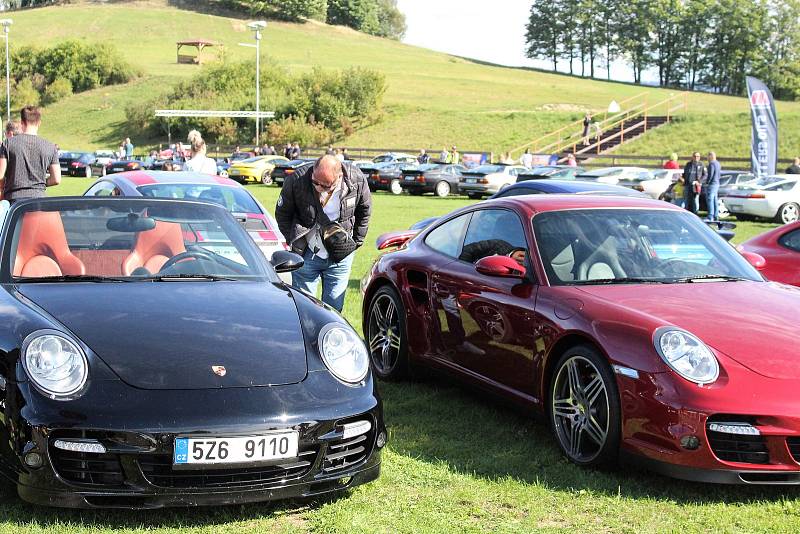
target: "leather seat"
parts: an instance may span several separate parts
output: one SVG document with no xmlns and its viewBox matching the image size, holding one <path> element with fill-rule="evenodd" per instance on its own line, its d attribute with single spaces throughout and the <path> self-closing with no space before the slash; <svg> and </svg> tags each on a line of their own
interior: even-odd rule
<svg viewBox="0 0 800 534">
<path fill-rule="evenodd" d="M 85 275 L 85 265 L 69 249 L 63 224 L 60 213 L 56 212 L 47 212 L 36 211 L 23 214 L 22 224 L 13 271 L 13 276 L 36 277 L 71 275 Z"/>
<path fill-rule="evenodd" d="M 126 276 L 130 276 L 135 269 L 143 267 L 151 273 L 155 273 L 159 271 L 169 258 L 186 251 L 184 244 L 184 239 L 180 224 L 158 221 L 154 229 L 139 233 L 134 247 L 130 255 L 122 263 L 122 273 Z"/>
</svg>

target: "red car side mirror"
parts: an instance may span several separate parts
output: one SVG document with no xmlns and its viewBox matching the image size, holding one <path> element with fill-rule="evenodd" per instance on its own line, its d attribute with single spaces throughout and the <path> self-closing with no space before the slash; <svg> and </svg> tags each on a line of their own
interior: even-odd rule
<svg viewBox="0 0 800 534">
<path fill-rule="evenodd" d="M 760 271 L 764 269 L 766 265 L 766 261 L 764 257 L 756 253 L 744 250 L 739 250 L 740 254 L 745 258 L 748 263 L 756 269 Z"/>
<path fill-rule="evenodd" d="M 515 260 L 508 256 L 495 255 L 481 258 L 475 265 L 478 272 L 485 275 L 489 276 L 513 278 L 524 278 L 526 271 L 525 267 L 521 265 Z"/>
</svg>

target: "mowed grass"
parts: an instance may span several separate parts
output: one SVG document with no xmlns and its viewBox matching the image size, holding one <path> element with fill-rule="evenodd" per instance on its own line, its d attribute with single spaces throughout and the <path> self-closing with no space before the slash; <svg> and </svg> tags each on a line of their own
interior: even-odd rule
<svg viewBox="0 0 800 534">
<path fill-rule="evenodd" d="M 676 92 L 529 70 L 492 66 L 319 23 L 294 24 L 270 21 L 262 42 L 262 54 L 272 56 L 293 71 L 304 72 L 317 65 L 332 69 L 359 66 L 381 70 L 388 80 L 384 120 L 336 143 L 353 147 L 406 148 L 450 146 L 504 152 L 580 118 L 585 110 L 603 111 L 612 100 L 620 101 L 646 91 L 652 104 Z M 252 43 L 252 34 L 245 28 L 245 19 L 170 8 L 166 0 L 101 4 L 78 1 L 71 5 L 14 12 L 11 46 L 26 44 L 47 45 L 69 38 L 117 45 L 125 58 L 144 72 L 144 78 L 126 85 L 99 89 L 60 101 L 47 109 L 41 133 L 68 149 L 115 148 L 121 137 L 130 136 L 139 147 L 149 146 L 167 139 L 147 139 L 125 127 L 124 106 L 168 90 L 171 85 L 198 73 L 201 67 L 175 63 L 175 40 L 197 37 L 212 39 L 223 44 L 226 58 L 233 61 L 253 59 L 254 49 L 238 46 L 238 42 Z M 688 99 L 690 113 L 740 114 L 748 111 L 746 99 L 693 92 Z M 667 139 L 656 147 L 646 148 L 658 155 L 683 139 L 700 140 L 710 132 L 702 120 L 689 123 L 689 129 L 671 134 L 672 128 L 664 128 Z M 782 131 L 796 130 L 800 103 L 778 103 Z M 741 143 L 715 144 L 719 154 L 740 155 Z M 796 151 L 790 137 L 780 145 L 783 158 Z M 241 132 L 242 143 L 248 139 L 251 132 Z M 749 135 L 746 126 L 740 135 Z"/>
<path fill-rule="evenodd" d="M 295 501 L 214 508 L 157 510 L 145 513 L 121 511 L 67 511 L 28 506 L 7 489 L 0 500 L 0 532 L 94 533 L 117 532 L 197 533 L 280 532 L 529 532 L 533 531 L 604 532 L 796 532 L 800 523 L 800 494 L 797 489 L 774 487 L 728 487 L 687 483 L 625 468 L 612 472 L 582 470 L 563 460 L 546 426 L 517 409 L 441 378 L 428 378 L 409 383 L 380 383 L 390 437 L 379 480 L 331 500 Z M 462 198 L 441 199 L 378 194 L 374 195 L 374 213 L 367 244 L 356 254 L 345 315 L 360 331 L 360 296 L 356 285 L 375 257 L 374 238 L 382 232 L 405 227 L 424 217 L 442 214 L 472 201 Z M 82 194 L 91 180 L 69 178 L 49 194 Z M 274 206 L 279 190 L 272 186 L 247 186 L 268 208 Z M 738 227 L 737 242 L 775 226 L 767 223 L 744 223 Z"/>
</svg>

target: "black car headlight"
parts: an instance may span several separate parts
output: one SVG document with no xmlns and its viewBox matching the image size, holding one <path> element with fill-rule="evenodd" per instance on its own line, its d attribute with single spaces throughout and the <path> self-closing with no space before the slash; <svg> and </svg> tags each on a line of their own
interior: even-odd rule
<svg viewBox="0 0 800 534">
<path fill-rule="evenodd" d="M 325 364 L 333 375 L 342 381 L 349 383 L 357 383 L 364 379 L 367 374 L 369 366 L 369 357 L 364 343 L 349 326 L 339 323 L 330 323 L 321 329 L 318 339 L 320 353 Z"/>
<path fill-rule="evenodd" d="M 22 348 L 22 362 L 26 373 L 36 388 L 51 399 L 60 400 L 68 400 L 75 397 L 85 386 L 88 374 L 88 366 L 87 359 L 83 351 L 75 342 L 56 330 L 40 330 L 31 334 L 24 340 Z"/>
<path fill-rule="evenodd" d="M 668 366 L 685 379 L 700 385 L 712 383 L 717 380 L 719 373 L 719 364 L 713 353 L 700 339 L 686 331 L 675 327 L 663 327 L 657 329 L 654 334 L 654 342 L 656 350 Z"/>
</svg>

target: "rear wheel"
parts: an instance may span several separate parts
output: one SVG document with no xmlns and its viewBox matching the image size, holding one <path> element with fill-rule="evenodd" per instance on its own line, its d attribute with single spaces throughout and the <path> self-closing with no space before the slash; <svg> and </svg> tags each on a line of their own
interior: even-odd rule
<svg viewBox="0 0 800 534">
<path fill-rule="evenodd" d="M 265 185 L 268 185 L 272 183 L 272 179 L 270 171 L 264 171 L 261 176 L 261 183 Z"/>
<path fill-rule="evenodd" d="M 795 203 L 786 203 L 780 207 L 776 216 L 776 221 L 782 224 L 786 224 L 794 222 L 800 219 L 800 206 Z"/>
<path fill-rule="evenodd" d="M 613 463 L 618 457 L 621 421 L 619 397 L 614 377 L 606 360 L 591 346 L 579 345 L 568 350 L 560 357 L 555 367 L 549 391 L 549 412 L 551 425 L 559 446 L 570 461 L 582 466 L 601 466 Z"/>
<path fill-rule="evenodd" d="M 400 179 L 393 179 L 390 183 L 389 189 L 391 193 L 392 193 L 396 195 L 400 195 L 403 191 L 403 189 L 400 183 Z"/>
<path fill-rule="evenodd" d="M 436 184 L 435 189 L 435 194 L 439 197 L 446 197 L 450 195 L 451 187 L 449 183 L 445 181 L 441 181 Z"/>
<path fill-rule="evenodd" d="M 365 326 L 365 333 L 369 352 L 374 372 L 379 378 L 387 380 L 396 380 L 406 377 L 408 372 L 408 365 L 405 311 L 399 295 L 391 286 L 384 286 L 379 289 L 371 299 Z"/>
</svg>

